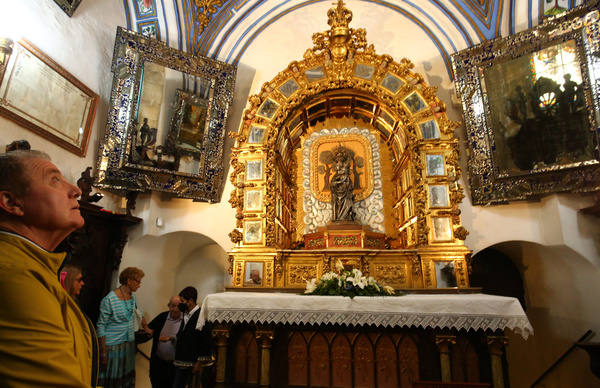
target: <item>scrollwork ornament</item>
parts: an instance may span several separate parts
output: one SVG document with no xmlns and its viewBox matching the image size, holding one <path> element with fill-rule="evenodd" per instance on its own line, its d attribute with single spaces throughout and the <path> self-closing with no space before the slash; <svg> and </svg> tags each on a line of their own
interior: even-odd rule
<svg viewBox="0 0 600 388">
<path fill-rule="evenodd" d="M 468 231 L 465 227 L 461 226 L 460 226 L 455 229 L 454 230 L 454 235 L 457 239 L 465 241 L 469 233 Z"/>
<path fill-rule="evenodd" d="M 231 241 L 235 244 L 237 244 L 242 241 L 243 237 L 242 233 L 237 229 L 235 229 L 227 235 L 229 236 Z"/>
<path fill-rule="evenodd" d="M 278 280 L 282 278 L 284 266 L 284 257 L 282 252 L 278 252 L 274 258 L 275 267 L 274 268 L 275 275 Z"/>
<path fill-rule="evenodd" d="M 412 270 L 413 274 L 417 276 L 421 273 L 421 269 L 422 265 L 421 264 L 421 260 L 419 256 L 418 255 L 414 255 L 410 258 L 412 266 Z"/>
<path fill-rule="evenodd" d="M 228 270 L 227 270 L 229 275 L 233 275 L 234 263 L 234 256 L 232 255 L 228 255 L 228 264 L 229 262 Z"/>
</svg>

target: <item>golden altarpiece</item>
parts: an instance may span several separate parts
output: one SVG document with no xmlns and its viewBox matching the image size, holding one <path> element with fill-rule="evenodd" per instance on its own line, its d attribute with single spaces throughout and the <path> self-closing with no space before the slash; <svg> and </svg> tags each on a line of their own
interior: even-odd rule
<svg viewBox="0 0 600 388">
<path fill-rule="evenodd" d="M 447 119 L 444 103 L 435 96 L 437 88 L 428 86 L 421 75 L 412 71 L 413 64 L 405 58 L 396 63 L 389 55 L 378 55 L 367 42 L 365 30 L 348 28 L 352 13 L 340 4 L 328 12 L 330 31 L 313 34 L 314 47 L 306 51 L 303 60 L 293 62 L 271 81 L 264 84 L 259 94 L 250 97 L 239 132 L 230 134 L 237 140 L 232 155 L 233 172 L 230 177 L 234 187 L 229 203 L 236 208 L 237 228 L 229 235 L 236 245 L 230 254 L 233 288 L 304 288 L 307 280 L 318 277 L 332 269 L 332 264 L 339 258 L 347 267 L 354 267 L 388 285 L 401 289 L 469 288 L 468 259 L 470 252 L 462 243 L 468 233 L 461 224 L 459 205 L 464 195 L 459 182 L 458 143 L 453 130 L 460 124 Z M 330 182 L 334 173 L 334 154 L 338 147 L 347 151 L 351 170 L 354 222 L 345 224 L 333 221 Z"/>
<path fill-rule="evenodd" d="M 485 325 L 488 320 L 475 318 L 467 330 L 438 323 L 431 325 L 405 323 L 379 325 L 340 324 L 318 305 L 329 298 L 291 295 L 272 291 L 303 292 L 307 281 L 334 269 L 337 260 L 397 289 L 454 292 L 469 291 L 468 262 L 471 252 L 463 244 L 468 232 L 461 224 L 459 205 L 464 196 L 459 178 L 458 143 L 453 131 L 460 124 L 447 119 L 444 103 L 436 97 L 436 88 L 428 86 L 406 58 L 397 63 L 389 55 L 378 55 L 366 39 L 366 30 L 348 28 L 353 15 L 340 0 L 328 13 L 329 31 L 313 34 L 314 47 L 306 51 L 302 60 L 293 62 L 271 81 L 264 84 L 259 94 L 251 96 L 239 131 L 230 135 L 237 140 L 232 152 L 231 204 L 236 210 L 236 228 L 229 234 L 236 247 L 229 251 L 232 291 L 265 291 L 261 293 L 233 292 L 209 295 L 203 303 L 203 321 L 210 322 L 217 347 L 216 381 L 220 386 L 451 387 L 503 387 L 506 371 L 502 366 L 505 321 L 501 316 L 498 325 Z M 323 316 L 325 324 L 287 320 L 300 313 L 287 308 L 298 304 L 311 304 L 305 317 Z M 422 298 L 439 301 L 436 295 L 394 297 L 422 309 Z M 441 295 L 456 302 L 460 310 L 463 297 L 486 298 L 494 296 Z M 386 298 L 381 316 L 383 320 L 394 302 Z M 523 328 L 529 324 L 516 300 Z M 351 321 L 364 312 L 344 312 Z M 494 315 L 497 311 L 491 303 L 482 302 Z M 338 305 L 344 305 L 349 298 L 335 297 Z M 435 319 L 446 315 L 434 312 Z"/>
</svg>

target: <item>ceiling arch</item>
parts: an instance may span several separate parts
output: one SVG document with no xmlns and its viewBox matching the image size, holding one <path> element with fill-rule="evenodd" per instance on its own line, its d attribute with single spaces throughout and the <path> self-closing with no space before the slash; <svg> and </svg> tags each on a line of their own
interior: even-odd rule
<svg viewBox="0 0 600 388">
<path fill-rule="evenodd" d="M 246 50 L 260 34 L 268 33 L 272 25 L 283 18 L 288 21 L 307 7 L 329 6 L 331 0 L 123 0 L 128 29 L 156 36 L 171 46 L 182 50 L 215 58 L 231 63 L 242 62 Z M 411 25 L 431 40 L 444 60 L 447 70 L 451 73 L 449 57 L 455 52 L 489 39 L 510 34 L 536 25 L 544 15 L 561 9 L 569 9 L 581 4 L 582 0 L 476 0 L 348 0 L 348 6 L 355 10 L 355 16 L 359 16 L 360 9 L 378 16 L 384 15 L 390 25 Z"/>
</svg>

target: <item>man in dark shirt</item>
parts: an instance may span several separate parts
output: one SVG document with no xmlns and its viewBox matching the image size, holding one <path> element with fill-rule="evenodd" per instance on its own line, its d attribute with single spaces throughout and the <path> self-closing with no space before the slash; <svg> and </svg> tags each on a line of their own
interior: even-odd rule
<svg viewBox="0 0 600 388">
<path fill-rule="evenodd" d="M 191 387 L 194 375 L 200 373 L 203 366 L 210 362 L 212 353 L 211 345 L 211 341 L 208 329 L 196 330 L 197 321 L 199 317 L 200 309 L 196 302 L 197 296 L 197 290 L 193 287 L 186 287 L 179 293 L 180 301 L 179 308 L 183 313 L 183 321 L 177 335 L 177 339 L 174 365 L 175 367 L 175 379 L 173 388 L 184 388 L 187 386 Z"/>
<path fill-rule="evenodd" d="M 176 337 L 182 322 L 182 313 L 178 308 L 180 301 L 179 296 L 175 296 L 170 299 L 168 306 L 169 310 L 161 313 L 150 322 L 148 326 L 153 330 L 153 342 L 150 360 L 150 379 L 153 388 L 172 388 L 174 380 L 175 370 L 173 363 L 175 356 L 175 349 Z"/>
</svg>

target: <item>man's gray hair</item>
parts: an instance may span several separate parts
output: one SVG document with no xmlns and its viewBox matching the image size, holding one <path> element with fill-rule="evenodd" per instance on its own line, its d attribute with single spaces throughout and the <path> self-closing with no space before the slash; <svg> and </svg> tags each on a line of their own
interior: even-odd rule
<svg viewBox="0 0 600 388">
<path fill-rule="evenodd" d="M 26 171 L 28 159 L 41 159 L 50 160 L 50 158 L 45 152 L 34 150 L 16 150 L 0 154 L 0 191 L 8 191 L 20 196 L 26 195 L 29 188 L 29 178 Z"/>
</svg>

